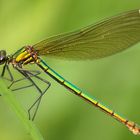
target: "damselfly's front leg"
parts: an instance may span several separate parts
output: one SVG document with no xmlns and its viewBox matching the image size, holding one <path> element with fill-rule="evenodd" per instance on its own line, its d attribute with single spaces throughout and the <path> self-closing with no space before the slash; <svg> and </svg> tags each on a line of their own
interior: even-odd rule
<svg viewBox="0 0 140 140">
<path fill-rule="evenodd" d="M 3 68 L 2 72 L 0 76 L 1 77 L 7 80 L 12 82 L 14 79 L 13 75 L 10 69 L 8 64 L 6 62 Z M 7 71 L 9 76 L 9 78 L 5 77 L 5 73 L 7 69 Z M 1 96 L 1 95 L 0 94 L 0 96 Z"/>
<path fill-rule="evenodd" d="M 14 79 L 13 75 L 9 67 L 9 64 L 5 63 L 5 64 L 2 71 L 1 76 L 3 78 L 9 81 L 13 81 Z M 7 69 L 8 75 L 9 73 L 9 78 L 5 77 L 5 73 Z"/>
</svg>

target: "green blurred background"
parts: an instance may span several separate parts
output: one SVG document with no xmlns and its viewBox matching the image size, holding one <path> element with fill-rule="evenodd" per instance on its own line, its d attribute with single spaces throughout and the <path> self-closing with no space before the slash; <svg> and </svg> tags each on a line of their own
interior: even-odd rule
<svg viewBox="0 0 140 140">
<path fill-rule="evenodd" d="M 140 8 L 140 1 L 136 0 L 56 0 L 14 0 L 10 1 L 6 0 L 0 0 L 0 49 L 6 49 L 8 53 L 12 53 L 21 47 L 28 44 L 33 44 L 47 37 L 65 32 L 68 32 L 96 22 L 106 17 L 109 17 L 117 14 L 121 12 L 137 8 Z M 86 91 L 125 116 L 129 119 L 140 123 L 140 79 L 139 75 L 140 67 L 140 45 L 131 48 L 126 51 L 116 55 L 99 60 L 93 61 L 67 61 L 44 58 L 50 66 L 67 79 Z M 99 111 L 93 107 L 69 92 L 51 79 L 45 75 L 42 75 L 52 83 L 52 86 L 44 97 L 41 104 L 39 111 L 35 120 L 35 122 L 45 139 L 46 140 L 89 140 L 93 139 L 102 140 L 136 140 L 140 138 L 132 134 L 122 125 L 110 117 Z M 0 97 L 0 140 L 31 140 L 31 138 L 15 115 Z M 30 92 L 34 89 L 27 89 L 15 96 L 25 105 L 34 102 Z M 37 66 L 32 66 L 33 70 Z"/>
</svg>

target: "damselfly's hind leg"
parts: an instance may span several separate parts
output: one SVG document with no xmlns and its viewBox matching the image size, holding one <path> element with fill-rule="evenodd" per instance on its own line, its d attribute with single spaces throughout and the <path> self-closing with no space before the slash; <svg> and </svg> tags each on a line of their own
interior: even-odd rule
<svg viewBox="0 0 140 140">
<path fill-rule="evenodd" d="M 43 79 L 42 78 L 40 79 L 40 77 L 38 77 L 41 81 L 43 80 L 47 85 L 46 89 L 43 91 L 39 89 L 39 87 L 37 85 L 36 86 L 34 85 L 38 90 L 40 94 L 39 97 L 35 100 L 35 102 L 31 105 L 31 107 L 28 109 L 29 119 L 31 119 L 33 121 L 37 113 L 43 95 L 46 93 L 47 90 L 49 89 L 50 86 L 51 86 L 51 83 L 49 81 L 47 81 L 46 80 L 44 81 L 44 79 Z M 35 110 L 32 117 L 31 117 L 31 111 L 32 111 L 32 109 L 36 106 Z M 33 83 L 34 84 L 34 83 Z M 37 87 L 36 86 L 37 86 Z"/>
<path fill-rule="evenodd" d="M 29 71 L 22 69 L 17 69 L 25 78 L 26 79 L 27 79 L 31 82 L 31 86 L 32 85 L 36 88 L 40 95 L 39 96 L 35 101 L 30 107 L 28 110 L 29 118 L 29 119 L 33 121 L 37 113 L 41 100 L 43 95 L 44 95 L 51 85 L 52 84 L 48 81 L 42 78 L 38 75 L 36 73 L 36 75 L 34 74 L 30 71 Z M 33 78 L 33 77 L 40 81 L 41 81 L 47 85 L 45 89 L 42 89 L 36 84 L 32 78 Z M 31 110 L 35 109 L 34 110 L 34 111 Z"/>
</svg>

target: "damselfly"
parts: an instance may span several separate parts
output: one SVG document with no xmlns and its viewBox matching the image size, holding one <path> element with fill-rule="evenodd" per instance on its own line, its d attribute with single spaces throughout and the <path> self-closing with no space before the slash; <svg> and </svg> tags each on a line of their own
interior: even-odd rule
<svg viewBox="0 0 140 140">
<path fill-rule="evenodd" d="M 47 63 L 39 56 L 44 55 L 48 57 L 66 58 L 72 60 L 80 60 L 93 59 L 97 59 L 112 55 L 122 51 L 136 44 L 140 41 L 140 10 L 138 9 L 136 10 L 128 11 L 111 18 L 102 21 L 96 24 L 88 26 L 77 31 L 73 32 L 52 37 L 49 38 L 36 44 L 31 46 L 27 46 L 23 47 L 16 52 L 12 55 L 7 55 L 5 50 L 0 50 L 0 65 L 4 65 L 3 70 L 1 75 L 3 78 L 6 70 L 7 70 L 10 76 L 10 79 L 12 82 L 9 88 L 16 82 L 26 79 L 30 81 L 35 88 L 39 91 L 40 95 L 39 97 L 29 109 L 28 111 L 29 115 L 29 119 L 34 119 L 38 109 L 41 99 L 43 95 L 47 90 L 50 86 L 50 82 L 44 79 L 39 76 L 40 73 L 36 71 L 30 71 L 25 69 L 24 66 L 33 63 L 40 67 L 43 71 L 51 77 L 60 84 L 62 85 L 76 95 L 80 97 L 106 113 L 112 117 L 126 126 L 135 134 L 140 134 L 140 127 L 136 124 L 128 120 L 104 105 L 96 99 L 89 96 L 79 88 L 69 82 L 47 65 Z M 10 64 L 20 73 L 25 77 L 21 79 L 15 80 L 14 77 L 9 68 Z M 47 85 L 45 90 L 43 92 L 40 88 L 33 80 L 32 77 L 36 77 L 39 80 L 43 81 Z M 34 106 L 36 106 L 36 110 L 31 118 L 31 111 Z M 21 87 L 24 88 L 26 87 Z"/>
</svg>

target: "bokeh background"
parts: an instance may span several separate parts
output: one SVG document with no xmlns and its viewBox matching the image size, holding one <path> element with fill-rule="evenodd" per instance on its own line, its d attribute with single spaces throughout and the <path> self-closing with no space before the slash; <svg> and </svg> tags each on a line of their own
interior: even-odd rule
<svg viewBox="0 0 140 140">
<path fill-rule="evenodd" d="M 74 30 L 96 22 L 106 17 L 109 17 L 117 14 L 121 12 L 133 9 L 140 8 L 140 1 L 136 0 L 59 0 L 11 0 L 13 1 L 5 0 L 0 0 L 0 49 L 6 49 L 9 54 L 14 52 L 21 47 L 28 44 L 34 44 L 41 40 L 54 35 Z M 131 120 L 135 121 L 140 123 L 140 79 L 139 75 L 140 69 L 140 43 L 122 53 L 96 61 L 68 61 L 44 58 L 49 65 L 67 79 L 111 107 Z M 43 99 L 35 121 L 42 134 L 46 140 L 89 140 L 93 139 L 100 140 L 136 140 L 140 138 L 132 134 L 122 125 L 116 121 L 69 92 L 46 75 L 41 75 L 52 83 L 52 86 L 46 94 Z M 15 115 L 5 103 L 1 96 L 0 101 L 0 140 L 31 140 L 31 138 Z M 32 93 L 36 94 L 31 88 L 18 92 L 15 95 L 21 102 L 26 109 L 29 103 L 33 103 L 33 98 Z M 32 69 L 37 69 L 37 66 L 31 66 Z"/>
</svg>

